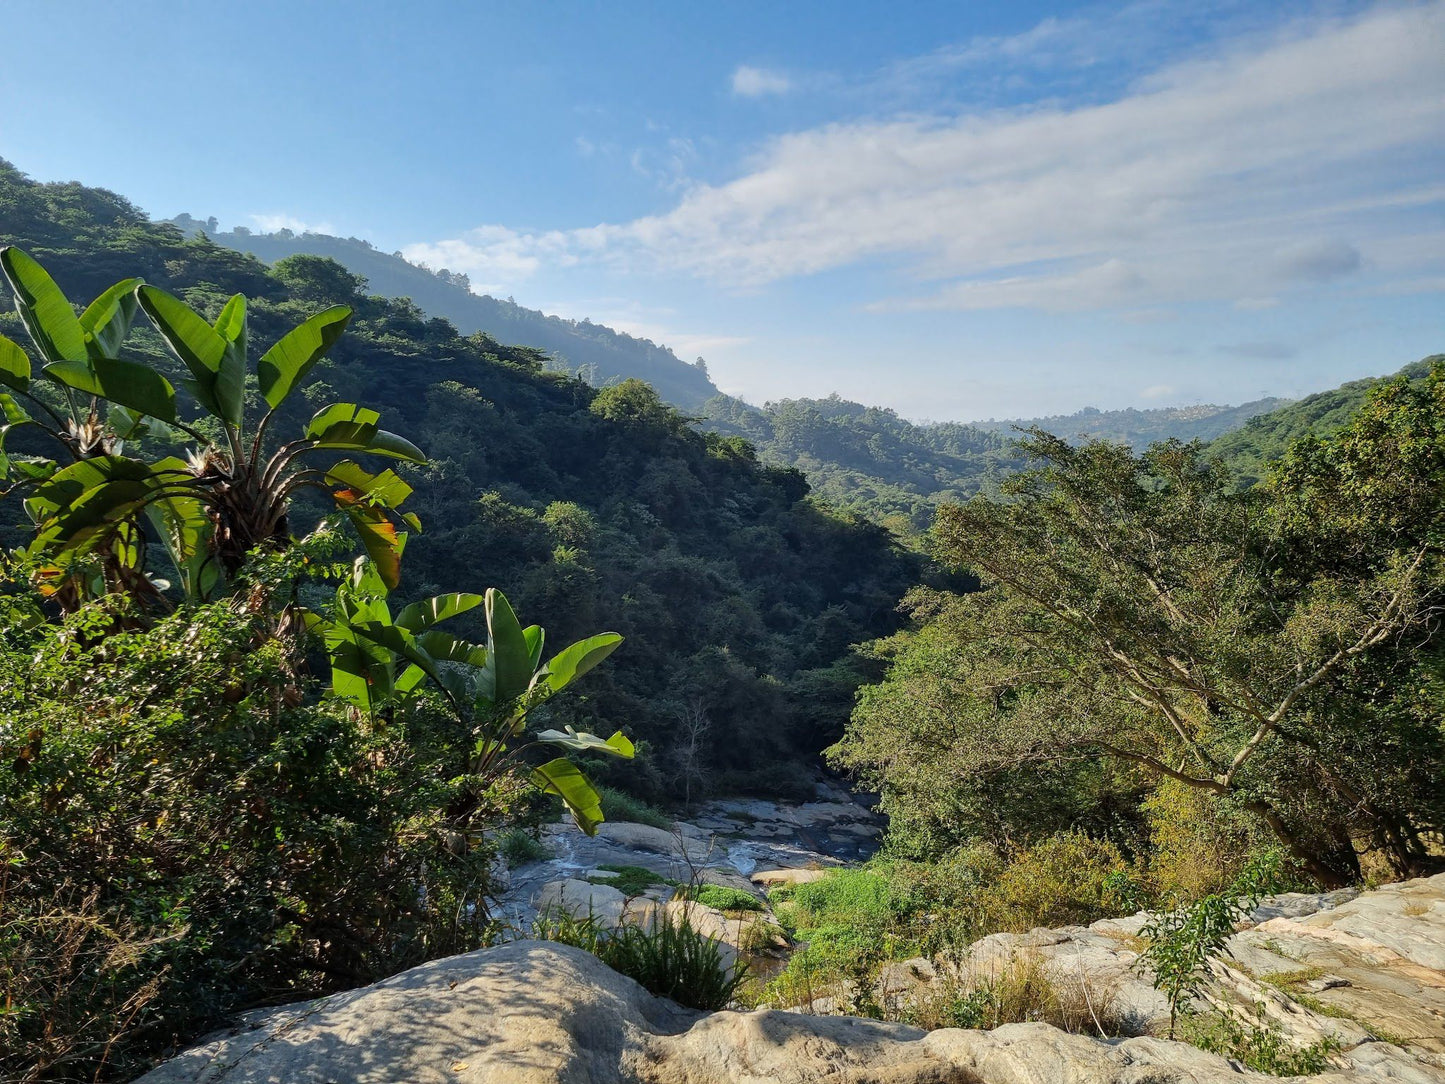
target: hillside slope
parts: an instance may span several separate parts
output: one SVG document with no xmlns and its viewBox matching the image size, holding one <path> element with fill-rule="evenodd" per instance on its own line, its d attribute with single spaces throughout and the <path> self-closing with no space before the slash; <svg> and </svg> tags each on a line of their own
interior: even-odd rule
<svg viewBox="0 0 1445 1084">
<path fill-rule="evenodd" d="M 837 738 L 866 665 L 852 659 L 848 646 L 896 628 L 896 600 L 919 576 L 915 559 L 898 551 L 883 528 L 816 505 L 799 473 L 762 466 L 743 443 L 699 432 L 639 381 L 599 390 L 565 374 L 544 371 L 533 350 L 504 346 L 484 334 L 466 336 L 407 301 L 363 295 L 355 278 L 327 259 L 270 269 L 254 258 L 157 222 L 114 193 L 77 184 L 39 184 L 0 161 L 0 244 L 19 244 L 44 264 L 71 298 L 87 301 L 124 276 L 136 275 L 178 294 L 212 318 L 233 290 L 248 294 L 252 350 L 271 342 L 311 311 L 338 302 L 355 309 L 350 328 L 269 430 L 279 441 L 327 402 L 355 402 L 381 409 L 386 426 L 410 438 L 432 458 L 426 467 L 397 467 L 415 491 L 407 503 L 426 526 L 407 546 L 402 596 L 500 586 L 527 623 L 537 622 L 560 644 L 607 628 L 621 632 L 627 643 L 587 681 L 584 695 L 552 709 L 556 721 L 606 733 L 618 727 L 649 744 L 645 756 L 620 768 L 618 779 L 647 794 L 756 787 L 774 794 L 811 783 L 798 764 Z M 181 376 L 153 331 L 141 321 L 125 349 Z M 6 298 L 0 298 L 0 334 L 28 341 Z M 684 715 L 695 724 L 683 757 L 679 736 Z"/>
<path fill-rule="evenodd" d="M 1342 427 L 1361 404 L 1371 389 L 1388 379 L 1404 375 L 1412 380 L 1423 379 L 1434 365 L 1445 361 L 1445 354 L 1435 354 L 1407 365 L 1391 376 L 1364 378 L 1310 396 L 1250 419 L 1240 428 L 1211 441 L 1210 450 L 1222 459 L 1243 485 L 1252 485 L 1264 475 L 1268 464 L 1280 458 L 1292 441 L 1308 434 L 1324 436 Z"/>
<path fill-rule="evenodd" d="M 1136 453 L 1159 440 L 1211 440 L 1241 427 L 1251 418 L 1288 405 L 1289 401 L 1278 398 L 1265 398 L 1236 406 L 1200 405 L 1139 410 L 1132 408 L 1105 411 L 1090 407 L 1068 415 L 971 423 L 975 427 L 1007 435 L 1015 429 L 1041 428 L 1065 439 L 1104 439 L 1128 444 Z"/>
<path fill-rule="evenodd" d="M 645 380 L 669 403 L 690 411 L 719 393 L 703 368 L 680 360 L 670 349 L 585 320 L 575 321 L 529 309 L 510 301 L 471 292 L 465 275 L 433 272 L 408 262 L 398 254 L 388 254 L 361 240 L 311 233 L 295 235 L 289 229 L 265 235 L 241 230 L 213 234 L 215 243 L 253 255 L 268 264 L 299 253 L 331 257 L 367 281 L 366 291 L 377 296 L 410 298 L 428 315 L 448 319 L 463 335 L 483 331 L 502 343 L 526 344 L 549 353 L 550 365 L 571 373 L 581 373 L 593 386 L 604 386 L 630 377 Z M 185 215 L 176 221 L 185 229 L 203 225 Z"/>
</svg>

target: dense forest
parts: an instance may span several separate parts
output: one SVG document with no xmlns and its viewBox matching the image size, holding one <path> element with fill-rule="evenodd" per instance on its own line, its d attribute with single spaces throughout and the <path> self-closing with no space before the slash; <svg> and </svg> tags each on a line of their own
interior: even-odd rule
<svg viewBox="0 0 1445 1084">
<path fill-rule="evenodd" d="M 794 765 L 836 738 L 867 665 L 849 654 L 850 645 L 892 627 L 896 601 L 919 574 L 915 561 L 897 550 L 887 531 L 852 513 L 833 512 L 813 499 L 800 472 L 763 466 L 745 442 L 699 431 L 636 379 L 601 390 L 547 367 L 541 350 L 503 345 L 486 334 L 461 335 L 447 320 L 425 317 L 414 303 L 366 295 L 359 279 L 332 260 L 300 255 L 273 267 L 167 224 L 157 224 L 116 194 L 75 184 L 35 184 L 7 164 L 0 168 L 0 237 L 35 255 L 73 297 L 92 297 L 128 274 L 171 290 L 210 317 L 236 290 L 249 296 L 253 334 L 264 337 L 315 309 L 343 303 L 355 309 L 349 329 L 296 403 L 282 409 L 277 425 L 300 426 L 309 410 L 334 398 L 382 408 L 387 426 L 407 434 L 429 457 L 426 465 L 399 464 L 424 530 L 409 541 L 403 590 L 411 594 L 502 585 L 519 608 L 559 635 L 573 637 L 601 622 L 625 635 L 628 645 L 562 721 L 590 727 L 621 727 L 653 750 L 627 778 L 632 789 L 654 796 L 685 791 L 690 774 L 724 789 L 808 787 Z M 171 374 L 177 366 L 146 327 L 136 327 L 129 349 Z M 683 765 L 678 753 L 683 718 L 707 724 Z M 19 319 L 0 316 L 0 333 L 22 338 Z"/>
<path fill-rule="evenodd" d="M 204 231 L 218 244 L 254 255 L 269 264 L 299 253 L 334 258 L 362 280 L 362 289 L 374 295 L 410 299 L 427 315 L 447 319 L 465 336 L 481 330 L 503 342 L 523 343 L 546 352 L 545 367 L 582 376 L 590 385 L 605 386 L 631 377 L 647 381 L 668 404 L 693 411 L 717 392 L 703 364 L 685 362 L 668 348 L 586 320 L 571 320 L 523 307 L 510 300 L 472 293 L 467 275 L 447 269 L 432 270 L 409 263 L 398 253 L 388 254 L 359 239 L 285 230 L 260 234 L 242 228 L 218 233 L 214 220 L 199 221 L 186 214 L 173 220 L 191 236 Z"/>
</svg>

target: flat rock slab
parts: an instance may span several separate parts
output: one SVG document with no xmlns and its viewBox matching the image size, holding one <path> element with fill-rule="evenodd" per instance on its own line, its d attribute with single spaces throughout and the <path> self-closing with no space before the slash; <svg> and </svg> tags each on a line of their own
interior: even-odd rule
<svg viewBox="0 0 1445 1084">
<path fill-rule="evenodd" d="M 1031 1084 L 1261 1084 L 1274 1079 L 1238 1070 L 1230 1062 L 1180 1043 L 1149 1038 L 1107 1041 L 1063 1033 L 1043 1024 L 1010 1025 L 988 1032 L 948 1029 L 927 1033 L 907 1026 L 845 1017 L 822 1018 L 777 1012 L 699 1014 L 653 996 L 582 950 L 535 942 L 519 942 L 426 964 L 366 988 L 304 1004 L 260 1012 L 143 1076 L 138 1084 L 442 1084 Z M 1357 1075 L 1325 1074 L 1320 1084 L 1363 1079 Z"/>
<path fill-rule="evenodd" d="M 769 887 L 781 885 L 794 885 L 811 883 L 827 877 L 830 870 L 822 869 L 779 869 L 773 870 L 754 871 L 750 876 L 750 880 L 755 884 Z"/>
</svg>

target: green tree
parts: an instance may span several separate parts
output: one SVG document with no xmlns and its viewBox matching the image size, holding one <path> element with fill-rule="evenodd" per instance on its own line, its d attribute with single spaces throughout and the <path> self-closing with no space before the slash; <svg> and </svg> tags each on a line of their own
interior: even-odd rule
<svg viewBox="0 0 1445 1084">
<path fill-rule="evenodd" d="M 1387 394 L 1373 397 L 1351 427 L 1283 472 L 1275 490 L 1238 493 L 1196 447 L 1166 442 L 1139 456 L 1102 441 L 1077 448 L 1036 430 L 1022 449 L 1042 465 L 1008 482 L 1004 500 L 982 499 L 942 509 L 934 532 L 941 555 L 981 575 L 985 590 L 947 604 L 938 635 L 954 657 L 953 701 L 934 710 L 950 727 L 942 735 L 954 773 L 969 784 L 1090 759 L 1111 761 L 1223 797 L 1261 818 L 1301 865 L 1323 884 L 1337 886 L 1360 876 L 1356 840 L 1379 844 L 1398 869 L 1414 868 L 1419 832 L 1442 823 L 1436 780 L 1445 764 L 1439 733 L 1377 695 L 1380 675 L 1412 668 L 1441 611 L 1439 448 L 1434 400 L 1397 403 Z M 899 726 L 879 727 L 866 702 L 838 756 L 890 784 L 921 739 L 904 745 Z M 1396 506 L 1376 530 L 1369 511 L 1350 510 L 1350 494 L 1357 492 Z M 1435 455 L 1389 457 L 1383 431 L 1402 449 L 1430 445 Z M 1324 467 L 1350 463 L 1348 487 Z M 1322 559 L 1341 539 L 1350 540 L 1343 557 Z"/>
</svg>

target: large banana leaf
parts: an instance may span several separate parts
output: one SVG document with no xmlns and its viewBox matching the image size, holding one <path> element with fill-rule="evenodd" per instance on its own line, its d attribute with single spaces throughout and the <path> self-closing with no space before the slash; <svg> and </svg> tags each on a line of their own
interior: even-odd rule
<svg viewBox="0 0 1445 1084">
<path fill-rule="evenodd" d="M 134 291 L 141 282 L 139 278 L 129 278 L 116 283 L 94 300 L 79 317 L 85 336 L 87 351 L 91 359 L 116 358 L 131 329 L 138 303 Z"/>
<path fill-rule="evenodd" d="M 47 362 L 85 360 L 88 356 L 85 330 L 67 298 L 40 264 L 19 248 L 8 246 L 0 249 L 0 265 L 12 289 L 21 319 L 42 357 Z"/>
<path fill-rule="evenodd" d="M 223 307 L 212 328 L 230 345 L 241 360 L 243 369 L 247 351 L 247 308 L 245 296 L 239 293 L 232 296 Z"/>
<path fill-rule="evenodd" d="M 568 808 L 578 826 L 588 835 L 595 835 L 597 826 L 605 820 L 600 803 L 600 797 L 584 774 L 566 758 L 557 758 L 538 767 L 533 771 L 531 777 L 534 784 L 544 791 L 560 796 Z"/>
<path fill-rule="evenodd" d="M 413 634 L 419 634 L 436 624 L 473 609 L 484 601 L 483 596 L 469 593 L 453 592 L 409 604 L 396 616 L 395 623 Z"/>
<path fill-rule="evenodd" d="M 118 456 L 102 456 L 76 462 L 59 471 L 23 503 L 26 511 L 34 523 L 42 523 L 69 508 L 87 492 L 114 481 L 137 482 L 149 482 L 152 474 L 150 466 L 141 461 Z"/>
<path fill-rule="evenodd" d="M 352 315 L 352 310 L 345 306 L 335 306 L 311 317 L 284 336 L 259 360 L 258 373 L 261 393 L 271 408 L 276 408 L 338 340 Z"/>
<path fill-rule="evenodd" d="M 619 646 L 624 638 L 618 634 L 610 632 L 596 635 L 572 644 L 550 660 L 539 678 L 552 693 L 559 692 L 603 661 Z"/>
<path fill-rule="evenodd" d="M 343 486 L 351 495 L 351 499 L 356 502 L 396 509 L 414 490 L 389 468 L 373 475 L 351 460 L 344 460 L 333 465 L 326 474 L 326 480 L 329 484 Z"/>
<path fill-rule="evenodd" d="M 21 347 L 5 336 L 0 335 L 0 383 L 23 392 L 28 390 L 31 374 L 31 364 L 28 356 Z"/>
<path fill-rule="evenodd" d="M 240 427 L 244 416 L 245 366 L 244 358 L 232 343 L 180 300 L 154 286 L 144 285 L 137 288 L 137 298 L 163 338 L 192 374 L 188 385 L 203 408 L 233 427 Z"/>
<path fill-rule="evenodd" d="M 304 436 L 313 441 L 318 448 L 363 451 L 418 463 L 426 463 L 426 457 L 415 445 L 396 434 L 381 430 L 376 425 L 380 415 L 376 411 L 346 402 L 328 407 L 315 414 L 306 428 Z"/>
<path fill-rule="evenodd" d="M 527 692 L 532 680 L 531 647 L 510 605 L 503 594 L 494 588 L 488 588 L 485 598 L 488 632 L 488 673 L 483 679 L 491 685 L 489 700 L 499 705 L 514 701 Z"/>
<path fill-rule="evenodd" d="M 187 600 L 205 601 L 222 581 L 222 571 L 212 552 L 211 542 L 213 527 L 205 505 L 199 498 L 178 493 L 155 499 L 146 505 L 145 511 L 161 539 L 175 568 Z M 163 477 L 187 470 L 185 462 L 170 456 L 154 465 Z"/>
<path fill-rule="evenodd" d="M 626 759 L 632 759 L 635 754 L 635 746 L 619 729 L 610 738 L 604 739 L 594 734 L 577 731 L 568 725 L 563 732 L 553 729 L 538 732 L 535 736 L 538 741 L 556 745 L 580 752 L 593 752 L 616 756 Z"/>
<path fill-rule="evenodd" d="M 46 365 L 43 371 L 48 376 L 62 384 L 167 422 L 176 421 L 175 390 L 166 378 L 147 365 L 131 361 L 102 357 L 94 357 L 84 361 L 62 361 Z"/>
</svg>

